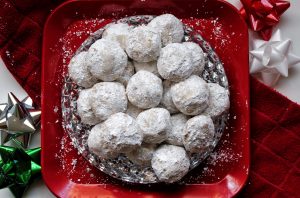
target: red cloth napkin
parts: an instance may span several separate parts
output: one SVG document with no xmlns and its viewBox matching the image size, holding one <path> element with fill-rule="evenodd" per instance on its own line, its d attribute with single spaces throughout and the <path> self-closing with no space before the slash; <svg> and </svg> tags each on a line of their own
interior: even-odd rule
<svg viewBox="0 0 300 198">
<path fill-rule="evenodd" d="M 249 181 L 244 189 L 239 196 L 244 197 L 299 197 L 298 190 L 298 186 L 300 186 L 300 106 L 292 102 L 272 89 L 251 78 L 251 165 Z M 7 67 L 17 80 L 34 100 L 38 104 L 40 104 L 41 52 L 41 42 L 43 26 L 46 18 L 52 9 L 59 4 L 60 0 L 0 0 L 0 42 L 1 56 Z"/>
</svg>

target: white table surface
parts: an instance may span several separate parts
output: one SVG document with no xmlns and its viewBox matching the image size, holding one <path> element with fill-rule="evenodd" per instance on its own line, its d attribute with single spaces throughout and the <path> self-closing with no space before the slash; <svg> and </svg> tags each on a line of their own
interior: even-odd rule
<svg viewBox="0 0 300 198">
<path fill-rule="evenodd" d="M 278 26 L 281 30 L 283 38 L 290 38 L 293 42 L 293 50 L 294 54 L 300 56 L 300 24 L 299 26 L 300 14 L 299 10 L 300 4 L 300 0 L 291 0 L 291 6 L 289 10 L 284 14 L 279 25 Z M 278 83 L 274 88 L 281 93 L 286 96 L 293 101 L 300 104 L 300 63 L 289 70 L 289 78 L 281 78 Z M 14 92 L 17 97 L 22 98 L 27 95 L 20 85 L 16 82 L 5 66 L 3 62 L 0 57 L 0 103 L 7 101 L 7 92 Z M 24 197 L 37 198 L 41 197 L 46 198 L 54 197 L 52 193 L 48 189 L 45 185 L 41 178 L 32 184 L 29 189 L 25 194 Z M 8 198 L 13 197 L 8 189 L 2 189 L 0 192 L 0 197 Z M 32 147 L 40 146 L 40 136 L 38 133 L 33 139 L 32 143 Z M 239 8 L 240 4 L 238 0 L 227 0 Z"/>
</svg>

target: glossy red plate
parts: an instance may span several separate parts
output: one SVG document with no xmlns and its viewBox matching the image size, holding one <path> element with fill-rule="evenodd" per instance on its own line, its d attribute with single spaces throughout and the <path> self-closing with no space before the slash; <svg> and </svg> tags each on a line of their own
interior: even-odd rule
<svg viewBox="0 0 300 198">
<path fill-rule="evenodd" d="M 117 1 L 105 0 L 93 0 L 87 1 L 78 0 L 66 2 L 53 11 L 45 26 L 43 44 L 42 100 L 42 171 L 44 179 L 50 190 L 59 197 L 198 197 L 230 197 L 236 195 L 246 182 L 249 169 L 249 97 L 248 50 L 248 32 L 246 24 L 233 6 L 225 2 L 217 0 L 202 0 L 198 1 L 190 0 L 167 0 L 161 1 L 137 0 L 121 0 Z M 63 81 L 63 74 L 72 55 L 90 33 L 102 27 L 112 20 L 132 15 L 158 15 L 164 13 L 172 13 L 199 32 L 213 47 L 223 62 L 230 86 L 231 100 L 230 118 L 227 127 L 214 155 L 188 174 L 181 184 L 168 185 L 164 184 L 148 185 L 135 185 L 122 182 L 111 178 L 92 166 L 78 154 L 71 144 L 70 140 L 62 128 L 61 117 L 61 89 Z"/>
</svg>

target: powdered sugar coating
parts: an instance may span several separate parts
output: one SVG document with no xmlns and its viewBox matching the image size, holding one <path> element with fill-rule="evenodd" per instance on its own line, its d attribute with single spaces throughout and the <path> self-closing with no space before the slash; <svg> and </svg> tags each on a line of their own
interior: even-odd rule
<svg viewBox="0 0 300 198">
<path fill-rule="evenodd" d="M 87 143 L 90 151 L 96 155 L 100 157 L 105 159 L 109 159 L 117 157 L 118 154 L 116 149 L 115 148 L 116 146 L 111 144 L 110 142 L 110 138 L 107 134 L 106 136 L 106 131 L 104 131 L 103 123 L 101 123 L 96 125 L 91 129 L 91 130 L 88 137 Z"/>
<path fill-rule="evenodd" d="M 172 117 L 171 118 L 171 125 L 170 130 L 167 131 L 167 137 L 166 142 L 170 144 L 179 146 L 183 146 L 183 138 L 184 130 L 186 123 L 188 119 L 187 116 L 181 113 L 170 116 Z"/>
<path fill-rule="evenodd" d="M 191 153 L 200 153 L 204 151 L 210 146 L 212 141 L 214 137 L 215 131 L 214 125 L 212 119 L 208 116 L 203 115 L 199 115 L 192 118 L 187 121 L 184 131 L 183 140 L 184 145 L 185 149 Z"/>
<path fill-rule="evenodd" d="M 75 125 L 72 125 L 72 132 L 68 130 L 68 132 L 72 138 L 75 147 L 79 148 L 79 152 L 82 152 L 84 157 L 85 157 L 90 161 L 97 162 L 93 163 L 96 167 L 112 176 L 125 181 L 129 182 L 142 183 L 146 183 L 159 182 L 157 178 L 156 178 L 152 169 L 148 167 L 142 168 L 134 164 L 130 163 L 130 161 L 122 156 L 116 160 L 103 161 L 99 161 L 92 155 L 85 156 L 90 153 L 86 149 L 80 150 L 85 146 L 86 138 L 88 133 L 86 129 L 79 131 L 80 125 L 77 126 L 78 120 L 76 119 L 72 121 L 72 117 L 68 117 L 69 114 L 65 114 L 66 116 L 67 124 L 71 124 L 75 123 Z M 218 65 L 219 60 L 215 53 L 210 49 L 209 43 L 205 42 L 196 32 L 189 28 L 187 28 L 185 39 L 188 40 L 194 40 L 202 46 L 208 54 L 208 60 L 211 62 L 207 66 L 205 73 L 202 74 L 205 80 L 219 83 L 227 89 L 227 82 L 226 75 L 222 72 L 223 68 L 221 64 Z M 75 105 L 74 109 L 74 104 L 76 105 L 77 93 L 74 97 L 74 91 L 80 92 L 81 88 L 78 89 L 70 80 L 68 77 L 65 82 L 65 87 L 67 96 L 62 98 L 62 107 L 67 110 L 62 112 L 70 113 L 71 111 L 71 115 L 77 114 Z M 125 19 L 121 19 L 121 21 L 128 22 L 134 26 L 139 24 L 142 19 L 142 23 L 151 21 L 153 17 L 143 16 L 133 16 Z M 84 50 L 90 46 L 95 40 L 101 38 L 102 30 L 104 29 L 100 29 L 100 30 L 90 36 L 87 42 L 83 43 L 82 47 L 78 51 Z M 196 166 L 202 161 L 202 156 L 196 153 L 191 159 L 192 168 Z M 219 122 L 216 125 L 217 131 L 220 131 Z M 222 122 L 226 116 L 222 116 Z M 195 32 L 197 37 L 193 37 Z M 82 135 L 78 133 L 83 131 Z M 68 108 L 72 108 L 69 112 Z M 68 122 L 69 118 L 71 121 Z M 224 125 L 220 127 L 223 128 Z M 188 32 L 193 31 L 190 33 Z M 196 157 L 199 156 L 200 158 Z"/>
<path fill-rule="evenodd" d="M 74 56 L 71 60 L 68 66 L 68 69 L 69 75 L 75 83 L 82 87 L 89 88 L 93 86 L 97 81 L 97 79 L 93 77 L 91 73 L 89 71 L 86 62 L 86 58 L 87 52 L 80 52 L 80 53 Z"/>
<path fill-rule="evenodd" d="M 183 42 L 182 44 L 186 46 L 189 51 L 191 52 L 192 62 L 194 69 L 193 74 L 201 76 L 204 69 L 205 63 L 205 57 L 202 48 L 197 44 L 193 42 Z"/>
<path fill-rule="evenodd" d="M 140 108 L 144 109 L 151 108 L 156 106 L 160 103 L 162 96 L 163 92 L 163 88 L 161 79 L 149 72 L 142 70 L 132 76 L 128 83 L 126 90 L 128 99 L 132 104 Z"/>
<path fill-rule="evenodd" d="M 119 78 L 122 74 L 124 70 L 127 65 L 127 55 L 117 42 L 106 39 L 100 39 L 93 43 L 89 49 L 86 57 L 87 65 L 92 75 L 97 78 L 103 81 L 113 81 Z"/>
<path fill-rule="evenodd" d="M 144 137 L 143 141 L 147 143 L 154 144 L 160 143 L 164 141 L 166 138 L 167 131 L 170 127 L 170 114 L 166 109 L 160 108 L 151 108 L 153 109 L 146 110 L 140 113 L 137 118 L 137 122 L 143 132 Z"/>
<path fill-rule="evenodd" d="M 133 105 L 129 102 L 128 101 L 127 109 L 125 113 L 129 115 L 134 118 L 138 118 L 136 117 L 143 111 L 145 110 L 140 108 L 139 108 Z"/>
<path fill-rule="evenodd" d="M 194 70 L 192 62 L 192 58 L 191 53 L 187 48 L 185 45 L 177 43 L 172 43 L 163 48 L 162 49 L 160 55 L 158 59 L 157 66 L 159 74 L 165 79 L 178 82 L 187 78 L 191 75 Z"/>
<path fill-rule="evenodd" d="M 190 165 L 190 161 L 186 152 L 182 147 L 171 145 L 162 145 L 154 152 L 153 157 L 151 161 L 151 164 L 154 171 L 159 180 L 160 181 L 168 183 L 173 183 L 180 180 L 180 179 L 186 175 L 189 169 Z"/>
<path fill-rule="evenodd" d="M 116 80 L 121 83 L 125 86 L 127 86 L 128 82 L 130 79 L 134 74 L 134 67 L 131 61 L 128 61 L 127 65 L 124 70 L 120 77 Z"/>
<path fill-rule="evenodd" d="M 213 118 L 220 116 L 223 113 L 228 110 L 230 106 L 230 102 L 228 92 L 226 89 L 215 83 L 208 83 L 209 92 L 210 94 L 209 99 L 209 103 L 208 107 L 204 112 L 204 114 L 211 116 Z"/>
<path fill-rule="evenodd" d="M 142 133 L 139 127 L 134 119 L 128 115 L 121 113 L 116 113 L 111 116 L 104 122 L 99 125 L 96 125 L 91 131 L 88 138 L 88 145 L 90 150 L 97 155 L 102 158 L 107 159 L 116 157 L 118 154 L 123 153 L 130 152 L 140 147 L 143 139 Z"/>
<path fill-rule="evenodd" d="M 126 45 L 126 40 L 131 28 L 127 23 L 116 23 L 114 24 L 110 24 L 104 32 L 103 31 L 102 38 L 106 38 L 110 40 L 118 42 L 122 49 L 125 49 Z"/>
<path fill-rule="evenodd" d="M 178 113 L 179 111 L 174 104 L 172 98 L 171 91 L 171 87 L 173 83 L 170 81 L 167 80 L 163 81 L 163 92 L 164 90 L 163 95 L 161 101 L 161 103 L 162 107 L 166 108 L 171 114 Z"/>
<path fill-rule="evenodd" d="M 125 112 L 127 108 L 127 99 L 124 86 L 122 84 L 115 82 L 102 82 L 95 84 L 93 88 L 92 107 L 94 113 L 98 119 L 102 120 L 106 120 L 110 115 L 120 112 Z"/>
<path fill-rule="evenodd" d="M 148 25 L 149 26 L 156 29 L 160 32 L 163 46 L 166 46 L 167 44 L 174 43 L 178 43 L 182 41 L 184 35 L 184 31 L 182 22 L 172 14 L 164 14 L 159 16 L 158 16 L 151 21 Z"/>
<path fill-rule="evenodd" d="M 81 121 L 82 123 L 90 125 L 94 125 L 100 122 L 100 119 L 97 118 L 92 110 L 92 106 L 91 104 L 92 100 L 91 99 L 93 94 L 93 90 L 91 88 L 89 89 L 85 89 L 80 91 L 79 96 L 77 100 L 77 110 L 79 117 L 80 115 Z"/>
<path fill-rule="evenodd" d="M 151 160 L 153 156 L 154 150 L 155 152 L 156 145 L 151 144 L 147 144 L 145 143 L 138 149 L 134 150 L 131 152 L 126 154 L 130 161 L 141 166 L 150 166 L 151 164 Z"/>
<path fill-rule="evenodd" d="M 126 47 L 126 51 L 129 57 L 138 62 L 146 62 L 155 61 L 159 55 L 161 48 L 161 39 L 160 35 L 157 30 L 154 29 L 150 27 L 142 25 L 137 27 L 130 31 L 130 32 L 127 38 Z"/>
<path fill-rule="evenodd" d="M 173 101 L 175 105 L 180 111 L 181 112 L 187 115 L 198 115 L 204 111 L 208 106 L 209 91 L 208 88 L 207 83 L 201 78 L 198 76 L 194 75 L 181 82 L 174 84 L 171 88 L 171 93 Z"/>
<path fill-rule="evenodd" d="M 154 74 L 159 77 L 160 77 L 157 69 L 157 61 L 153 61 L 144 63 L 142 62 L 138 62 L 134 61 L 133 64 L 136 72 L 143 70 L 150 72 Z"/>
</svg>

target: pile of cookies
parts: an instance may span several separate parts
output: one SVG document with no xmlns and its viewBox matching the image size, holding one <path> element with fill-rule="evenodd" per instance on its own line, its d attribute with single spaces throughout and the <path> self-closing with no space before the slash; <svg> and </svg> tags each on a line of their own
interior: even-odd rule
<svg viewBox="0 0 300 198">
<path fill-rule="evenodd" d="M 84 88 L 80 91 L 77 103 L 77 111 L 82 123 L 94 126 L 89 133 L 87 144 L 90 151 L 102 159 L 112 159 L 121 154 L 125 154 L 131 162 L 143 167 L 152 167 L 159 181 L 170 183 L 178 181 L 189 171 L 191 154 L 205 152 L 209 147 L 214 139 L 215 131 L 213 120 L 228 110 L 230 105 L 228 91 L 218 84 L 205 82 L 201 77 L 205 66 L 205 54 L 199 45 L 193 42 L 182 42 L 184 35 L 183 24 L 179 19 L 169 13 L 155 17 L 149 24 L 134 27 L 124 23 L 114 23 L 107 26 L 100 39 L 94 42 L 87 51 L 79 53 L 72 58 L 68 67 L 70 76 L 75 83 Z"/>
</svg>

